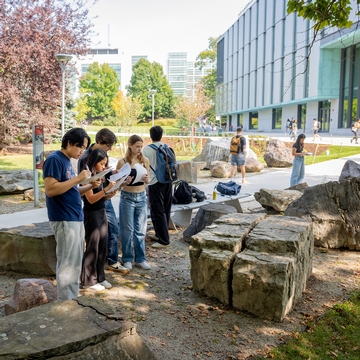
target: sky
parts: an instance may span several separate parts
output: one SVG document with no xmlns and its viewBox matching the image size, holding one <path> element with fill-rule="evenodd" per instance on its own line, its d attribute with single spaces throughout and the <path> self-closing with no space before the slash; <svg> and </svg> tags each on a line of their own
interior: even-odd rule
<svg viewBox="0 0 360 360">
<path fill-rule="evenodd" d="M 109 42 L 112 47 L 118 48 L 124 56 L 139 55 L 147 55 L 149 60 L 158 62 L 165 67 L 167 54 L 174 51 L 183 51 L 188 53 L 188 61 L 194 61 L 197 55 L 208 47 L 208 37 L 216 37 L 224 33 L 237 19 L 240 12 L 250 0 L 134 0 L 98 0 L 96 4 L 91 7 L 89 15 L 95 25 L 94 30 L 99 35 L 93 38 L 93 47 L 108 46 Z M 110 23 L 110 37 L 107 36 Z"/>
</svg>

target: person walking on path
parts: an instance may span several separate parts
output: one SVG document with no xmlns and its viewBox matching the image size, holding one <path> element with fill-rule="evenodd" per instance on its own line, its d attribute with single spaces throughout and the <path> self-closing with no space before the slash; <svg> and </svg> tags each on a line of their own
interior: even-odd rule
<svg viewBox="0 0 360 360">
<path fill-rule="evenodd" d="M 105 188 L 102 184 L 98 187 L 88 191 L 83 195 L 84 207 L 84 218 L 85 234 L 86 250 L 83 256 L 81 277 L 81 281 L 83 288 L 93 290 L 102 290 L 111 288 L 113 286 L 106 280 L 104 268 L 106 260 L 107 248 L 108 222 L 105 209 L 105 202 L 110 199 L 115 195 L 116 191 L 111 192 L 111 188 L 115 185 L 115 182 L 109 182 Z M 106 169 L 108 165 L 108 157 L 105 151 L 98 149 L 94 149 L 91 153 L 87 161 L 87 166 L 94 175 Z"/>
<path fill-rule="evenodd" d="M 149 160 L 142 155 L 143 141 L 141 137 L 137 135 L 132 135 L 128 140 L 128 148 L 124 158 L 119 160 L 117 164 L 117 169 L 120 170 L 127 162 L 131 168 L 130 176 L 133 180 L 121 190 L 119 207 L 120 231 L 122 250 L 122 260 L 125 268 L 132 270 L 132 262 L 135 258 L 135 265 L 145 270 L 151 269 L 151 266 L 146 262 L 145 247 L 145 241 L 147 226 L 147 206 L 145 186 L 150 182 L 149 171 Z M 140 179 L 136 180 L 141 174 L 139 172 L 144 172 Z"/>
<path fill-rule="evenodd" d="M 318 135 L 318 133 L 320 129 L 320 125 L 319 121 L 315 118 L 313 120 L 313 125 L 311 129 L 312 131 L 313 129 L 313 134 L 314 136 L 313 141 L 314 141 L 317 139 L 315 138 L 319 138 L 321 142 L 322 138 Z"/>
<path fill-rule="evenodd" d="M 153 149 L 148 144 L 143 150 L 143 155 L 149 159 L 150 166 L 150 182 L 148 186 L 148 190 L 150 210 L 151 219 L 156 234 L 151 238 L 157 242 L 151 245 L 154 248 L 165 248 L 170 245 L 170 239 L 168 230 L 169 226 L 172 200 L 172 183 L 159 183 L 154 172 L 157 168 L 156 161 L 157 150 Z M 163 133 L 163 129 L 159 126 L 153 126 L 150 130 L 150 135 L 153 145 L 158 146 L 165 144 L 161 141 Z"/>
<path fill-rule="evenodd" d="M 293 139 L 295 141 L 297 137 L 298 129 L 297 120 L 295 119 L 293 119 L 291 131 L 291 139 Z"/>
<path fill-rule="evenodd" d="M 356 119 L 358 120 L 352 125 L 351 131 L 353 132 L 354 136 L 351 140 L 351 144 L 355 139 L 355 144 L 358 144 L 358 134 L 360 127 L 360 119 Z"/>
<path fill-rule="evenodd" d="M 305 173 L 304 152 L 303 154 L 304 145 L 304 141 L 306 137 L 305 134 L 300 134 L 295 142 L 292 147 L 292 155 L 294 156 L 292 168 L 292 171 L 290 179 L 290 186 L 293 186 L 303 182 Z"/>
<path fill-rule="evenodd" d="M 62 301 L 72 299 L 78 296 L 82 260 L 84 248 L 84 226 L 83 222 L 84 218 L 83 214 L 81 196 L 90 190 L 99 186 L 101 181 L 94 182 L 78 188 L 79 183 L 91 176 L 90 170 L 83 170 L 76 176 L 70 160 L 79 158 L 84 150 L 88 148 L 90 142 L 90 138 L 84 130 L 80 128 L 74 128 L 65 133 L 62 139 L 61 145 L 61 149 L 52 153 L 46 158 L 43 168 L 43 174 L 46 197 L 47 212 L 51 227 L 54 232 L 56 243 L 56 252 L 57 262 L 56 267 L 57 299 Z"/>
<path fill-rule="evenodd" d="M 246 173 L 245 164 L 246 159 L 245 158 L 247 150 L 247 146 L 246 139 L 242 134 L 243 130 L 242 127 L 238 127 L 236 136 L 232 138 L 230 145 L 231 159 L 231 163 L 232 167 L 231 172 L 231 178 L 235 178 L 237 172 L 237 168 L 240 167 L 241 174 L 242 178 L 242 183 L 246 183 L 248 182 L 245 177 Z"/>
<path fill-rule="evenodd" d="M 118 260 L 118 244 L 119 230 L 118 223 L 113 205 L 111 199 L 108 199 L 105 203 L 105 207 L 108 223 L 108 233 L 107 237 L 108 241 L 107 252 L 107 262 L 109 269 L 125 274 L 129 273 L 129 270 L 122 266 Z M 106 152 L 110 151 L 116 143 L 116 137 L 114 133 L 107 128 L 103 128 L 96 134 L 95 143 L 91 145 L 89 149 L 80 157 L 78 164 L 78 172 L 86 168 L 86 164 L 89 157 L 92 151 L 96 149 L 101 149 Z M 112 174 L 110 173 L 105 177 L 107 178 Z"/>
</svg>

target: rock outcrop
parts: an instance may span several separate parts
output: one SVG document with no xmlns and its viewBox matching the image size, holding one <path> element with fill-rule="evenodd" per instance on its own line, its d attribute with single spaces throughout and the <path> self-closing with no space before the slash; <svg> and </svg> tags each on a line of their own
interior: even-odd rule
<svg viewBox="0 0 360 360">
<path fill-rule="evenodd" d="M 278 212 L 282 212 L 286 210 L 290 203 L 302 196 L 302 192 L 295 190 L 272 190 L 261 188 L 259 192 L 255 192 L 254 195 L 255 200 L 259 202 L 264 208 L 272 208 Z"/>
<path fill-rule="evenodd" d="M 295 216 L 312 221 L 314 225 L 314 241 L 316 246 L 328 248 L 347 248 L 351 250 L 360 250 L 360 178 L 353 177 L 342 181 L 333 181 L 307 188 L 301 197 L 291 203 L 284 213 L 287 216 Z"/>
<path fill-rule="evenodd" d="M 339 177 L 339 181 L 349 178 L 354 177 L 360 178 L 360 164 L 356 162 L 351 160 L 347 160 L 342 169 L 341 173 Z"/>
<path fill-rule="evenodd" d="M 286 147 L 284 142 L 277 139 L 271 139 L 268 143 L 266 151 L 264 155 L 264 159 L 268 167 L 277 167 L 281 168 L 286 167 L 291 167 L 292 165 L 293 157 L 291 153 L 291 149 Z"/>
<path fill-rule="evenodd" d="M 0 195 L 9 194 L 17 194 L 22 193 L 26 190 L 34 187 L 33 172 L 30 170 L 20 170 L 10 171 L 0 170 Z"/>
<path fill-rule="evenodd" d="M 43 223 L 31 224 L 13 228 L 0 230 L 0 269 L 4 270 L 8 270 L 39 276 L 51 276 L 55 274 L 56 270 L 56 244 L 53 232 L 48 221 Z"/>
<path fill-rule="evenodd" d="M 212 177 L 219 178 L 229 178 L 231 177 L 232 167 L 230 163 L 229 162 L 219 161 L 212 161 L 210 165 L 210 173 Z"/>
<path fill-rule="evenodd" d="M 21 279 L 17 280 L 15 284 L 13 298 L 9 302 L 5 303 L 4 310 L 6 315 L 10 315 L 18 312 L 28 310 L 35 307 L 57 300 L 57 290 L 55 286 L 50 281 L 42 279 L 35 279 L 29 278 L 27 279 Z"/>
<path fill-rule="evenodd" d="M 271 216 L 266 219 L 264 214 L 237 214 L 224 215 L 213 223 L 214 227 L 207 228 L 192 237 L 189 250 L 191 263 L 191 276 L 195 290 L 220 301 L 237 309 L 244 310 L 263 318 L 278 321 L 282 321 L 286 315 L 301 296 L 306 286 L 306 282 L 312 271 L 313 249 L 314 243 L 312 223 L 299 218 L 279 216 Z"/>
</svg>

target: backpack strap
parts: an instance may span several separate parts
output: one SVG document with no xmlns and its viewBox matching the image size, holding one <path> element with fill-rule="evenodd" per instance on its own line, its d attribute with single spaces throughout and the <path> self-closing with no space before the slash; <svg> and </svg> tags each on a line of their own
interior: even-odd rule
<svg viewBox="0 0 360 360">
<path fill-rule="evenodd" d="M 159 147 L 153 144 L 149 144 L 148 146 L 153 149 L 157 151 L 158 151 Z M 153 172 L 156 178 L 156 176 L 155 169 L 150 165 L 149 166 L 150 168 Z"/>
</svg>

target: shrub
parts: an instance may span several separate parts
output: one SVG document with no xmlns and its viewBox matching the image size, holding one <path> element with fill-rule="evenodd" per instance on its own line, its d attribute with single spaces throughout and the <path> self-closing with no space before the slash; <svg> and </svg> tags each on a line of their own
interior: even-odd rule
<svg viewBox="0 0 360 360">
<path fill-rule="evenodd" d="M 94 120 L 92 123 L 92 125 L 97 126 L 104 126 L 104 121 L 100 120 Z"/>
</svg>

